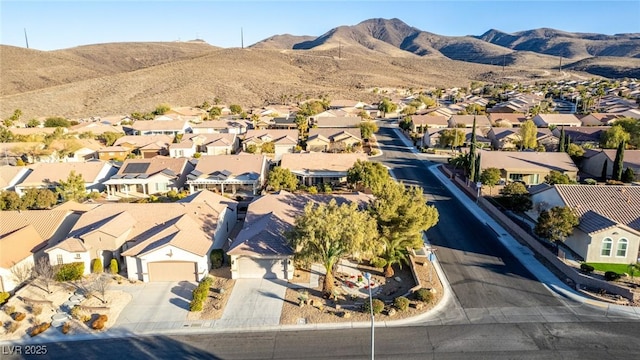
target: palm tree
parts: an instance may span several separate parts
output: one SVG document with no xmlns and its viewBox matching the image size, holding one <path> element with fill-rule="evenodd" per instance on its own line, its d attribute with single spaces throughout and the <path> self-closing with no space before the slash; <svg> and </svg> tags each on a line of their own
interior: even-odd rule
<svg viewBox="0 0 640 360">
<path fill-rule="evenodd" d="M 392 237 L 394 238 L 383 237 L 385 249 L 381 257 L 386 260 L 386 264 L 384 268 L 384 274 L 387 278 L 395 276 L 394 275 L 393 265 L 398 264 L 402 269 L 402 263 L 408 264 L 409 254 L 407 249 L 413 247 L 413 243 L 412 240 L 405 237 Z"/>
</svg>

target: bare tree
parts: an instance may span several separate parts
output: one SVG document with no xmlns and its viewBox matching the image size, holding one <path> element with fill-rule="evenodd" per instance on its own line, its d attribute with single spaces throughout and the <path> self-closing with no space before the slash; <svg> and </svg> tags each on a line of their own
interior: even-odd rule
<svg viewBox="0 0 640 360">
<path fill-rule="evenodd" d="M 14 262 L 10 270 L 13 277 L 17 284 L 19 285 L 25 282 L 31 278 L 33 274 L 34 268 L 34 264 L 29 262 L 25 263 L 19 265 Z"/>
<path fill-rule="evenodd" d="M 99 274 L 90 285 L 91 289 L 100 295 L 99 301 L 100 299 L 103 304 L 107 303 L 106 292 L 108 289 L 111 281 L 110 277 L 104 274 Z"/>
<path fill-rule="evenodd" d="M 50 285 L 55 281 L 55 273 L 54 269 L 51 265 L 47 257 L 41 257 L 36 261 L 34 271 L 36 275 L 38 281 L 37 282 L 41 287 L 44 290 L 51 295 Z"/>
</svg>

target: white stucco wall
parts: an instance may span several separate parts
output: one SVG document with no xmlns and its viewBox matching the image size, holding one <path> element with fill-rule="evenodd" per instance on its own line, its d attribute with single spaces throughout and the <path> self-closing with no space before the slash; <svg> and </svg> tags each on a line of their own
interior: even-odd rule
<svg viewBox="0 0 640 360">
<path fill-rule="evenodd" d="M 0 276 L 2 279 L 2 284 L 4 288 L 2 291 L 8 292 L 13 290 L 21 284 L 17 282 L 17 280 L 11 271 L 11 268 L 16 267 L 27 266 L 34 267 L 34 259 L 32 255 L 15 264 L 15 265 L 10 268 L 0 268 Z"/>
<path fill-rule="evenodd" d="M 77 262 L 84 262 L 84 275 L 90 274 L 91 270 L 91 260 L 89 252 L 74 253 L 70 252 L 57 248 L 48 251 L 49 261 L 52 266 L 58 265 L 58 255 L 62 255 L 63 264 L 67 264 Z M 76 256 L 79 255 L 79 258 Z"/>
<path fill-rule="evenodd" d="M 229 234 L 235 225 L 237 221 L 237 211 L 233 211 L 227 207 L 221 214 L 217 225 L 216 232 L 214 236 L 214 243 L 212 247 L 214 249 L 221 249 L 227 240 Z"/>
<path fill-rule="evenodd" d="M 640 236 L 620 227 L 614 227 L 590 236 L 581 231 L 577 230 L 566 240 L 566 244 L 585 258 L 585 262 L 629 264 L 636 262 L 638 257 L 638 251 L 640 244 Z M 611 252 L 610 256 L 601 256 L 602 242 L 606 237 L 612 240 Z M 621 239 L 627 239 L 627 249 L 625 257 L 617 256 L 618 245 Z"/>
</svg>

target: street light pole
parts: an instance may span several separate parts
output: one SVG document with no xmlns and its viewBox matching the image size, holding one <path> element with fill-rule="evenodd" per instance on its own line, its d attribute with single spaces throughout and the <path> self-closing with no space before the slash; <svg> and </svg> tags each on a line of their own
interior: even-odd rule
<svg viewBox="0 0 640 360">
<path fill-rule="evenodd" d="M 371 281 L 371 275 L 368 271 L 364 275 L 364 276 L 367 281 L 367 287 L 369 291 L 370 312 L 371 318 L 371 359 L 374 360 L 374 337 L 375 339 L 374 332 L 374 315 L 372 303 Z"/>
</svg>

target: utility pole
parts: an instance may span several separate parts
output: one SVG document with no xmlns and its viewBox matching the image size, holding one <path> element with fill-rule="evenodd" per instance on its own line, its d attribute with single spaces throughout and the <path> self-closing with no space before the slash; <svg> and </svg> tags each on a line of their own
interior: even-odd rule
<svg viewBox="0 0 640 360">
<path fill-rule="evenodd" d="M 503 64 L 502 69 L 503 75 L 504 75 L 506 63 L 506 54 L 503 54 Z"/>
<path fill-rule="evenodd" d="M 244 49 L 243 36 L 243 29 L 241 26 L 241 48 Z"/>
<path fill-rule="evenodd" d="M 29 49 L 28 39 L 27 35 L 26 28 L 24 28 L 24 32 L 26 45 L 26 48 Z"/>
<path fill-rule="evenodd" d="M 339 59 L 341 59 L 341 46 L 342 48 L 341 44 L 341 40 L 339 43 Z"/>
<path fill-rule="evenodd" d="M 562 70 L 562 55 L 560 55 L 559 64 L 559 71 L 561 74 Z"/>
</svg>

